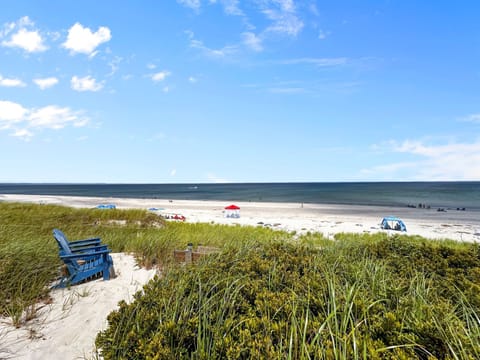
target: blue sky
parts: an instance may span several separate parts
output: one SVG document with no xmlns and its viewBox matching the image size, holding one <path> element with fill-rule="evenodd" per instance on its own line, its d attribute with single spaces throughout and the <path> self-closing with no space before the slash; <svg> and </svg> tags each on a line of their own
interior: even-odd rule
<svg viewBox="0 0 480 360">
<path fill-rule="evenodd" d="M 14 0 L 1 7 L 0 20 L 0 182 L 214 183 L 220 182 L 480 180 L 480 3 L 476 1 L 436 1 L 192 0 L 106 1 Z"/>
</svg>

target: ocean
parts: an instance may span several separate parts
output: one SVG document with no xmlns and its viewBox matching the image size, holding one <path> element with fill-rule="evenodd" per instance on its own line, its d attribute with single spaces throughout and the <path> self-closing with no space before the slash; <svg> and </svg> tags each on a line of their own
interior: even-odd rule
<svg viewBox="0 0 480 360">
<path fill-rule="evenodd" d="M 391 206 L 399 207 L 408 206 L 425 206 L 433 208 L 480 210 L 480 182 L 472 182 L 395 182 L 305 183 L 257 183 L 199 184 L 20 184 L 10 183 L 0 184 L 0 194 L 61 195 L 70 196 L 141 198 L 188 200 L 211 200 L 269 202 L 293 202 L 304 203 Z"/>
</svg>

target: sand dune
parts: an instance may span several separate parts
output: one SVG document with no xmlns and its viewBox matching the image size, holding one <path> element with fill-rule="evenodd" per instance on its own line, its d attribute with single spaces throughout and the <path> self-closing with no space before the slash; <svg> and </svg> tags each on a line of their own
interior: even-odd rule
<svg viewBox="0 0 480 360">
<path fill-rule="evenodd" d="M 0 201 L 16 201 L 92 208 L 100 204 L 114 204 L 118 208 L 156 208 L 159 215 L 179 213 L 185 216 L 187 222 L 200 222 L 262 226 L 299 233 L 312 232 L 320 232 L 329 237 L 341 232 L 370 233 L 382 231 L 379 226 L 382 217 L 386 215 L 395 215 L 401 217 L 407 225 L 407 235 L 418 235 L 433 239 L 450 239 L 462 241 L 480 241 L 480 221 L 479 212 L 450 210 L 439 212 L 433 209 L 392 208 L 386 207 L 284 203 L 264 203 L 240 202 L 235 204 L 241 207 L 241 218 L 224 218 L 224 209 L 229 203 L 217 201 L 200 201 L 80 197 L 23 195 L 0 195 Z M 8 319 L 0 319 L 0 358 L 25 359 L 91 359 L 94 352 L 94 340 L 97 333 L 106 327 L 106 317 L 117 305 L 120 300 L 130 301 L 133 294 L 154 276 L 154 271 L 137 268 L 133 256 L 123 254 L 112 254 L 118 277 L 109 281 L 97 280 L 62 290 L 52 290 L 51 295 L 53 300 L 52 304 L 39 304 L 38 316 L 19 329 L 12 327 Z"/>
</svg>

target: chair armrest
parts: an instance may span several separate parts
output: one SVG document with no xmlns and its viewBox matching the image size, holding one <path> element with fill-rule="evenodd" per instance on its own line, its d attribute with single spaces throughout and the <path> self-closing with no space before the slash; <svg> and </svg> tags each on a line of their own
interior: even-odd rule
<svg viewBox="0 0 480 360">
<path fill-rule="evenodd" d="M 109 249 L 105 249 L 107 250 L 104 250 L 93 252 L 74 254 L 65 255 L 67 254 L 61 254 L 59 255 L 62 260 L 66 259 L 70 259 L 74 260 L 79 259 L 86 259 L 98 257 L 100 255 L 109 254 L 111 251 Z"/>
<path fill-rule="evenodd" d="M 97 252 L 103 250 L 108 249 L 108 245 L 98 245 L 94 246 L 89 246 L 72 248 L 70 249 L 72 253 L 76 254 L 74 253 Z"/>
<path fill-rule="evenodd" d="M 72 246 L 78 246 L 84 244 L 97 244 L 101 243 L 101 239 L 99 238 L 89 238 L 91 239 L 77 240 L 73 241 L 69 241 L 69 245 Z"/>
</svg>

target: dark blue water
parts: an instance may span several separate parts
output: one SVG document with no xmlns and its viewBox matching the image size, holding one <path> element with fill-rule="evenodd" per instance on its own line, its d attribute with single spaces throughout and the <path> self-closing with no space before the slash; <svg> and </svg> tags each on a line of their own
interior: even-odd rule
<svg viewBox="0 0 480 360">
<path fill-rule="evenodd" d="M 480 210 L 480 182 L 371 182 L 369 183 L 242 183 L 220 184 L 0 184 L 0 194 L 24 194 L 107 197 L 146 198 L 196 200 L 254 201 L 267 202 L 286 202 L 336 204 L 371 205 L 388 206 L 403 206 L 425 204 L 434 208 L 464 208 Z"/>
</svg>

